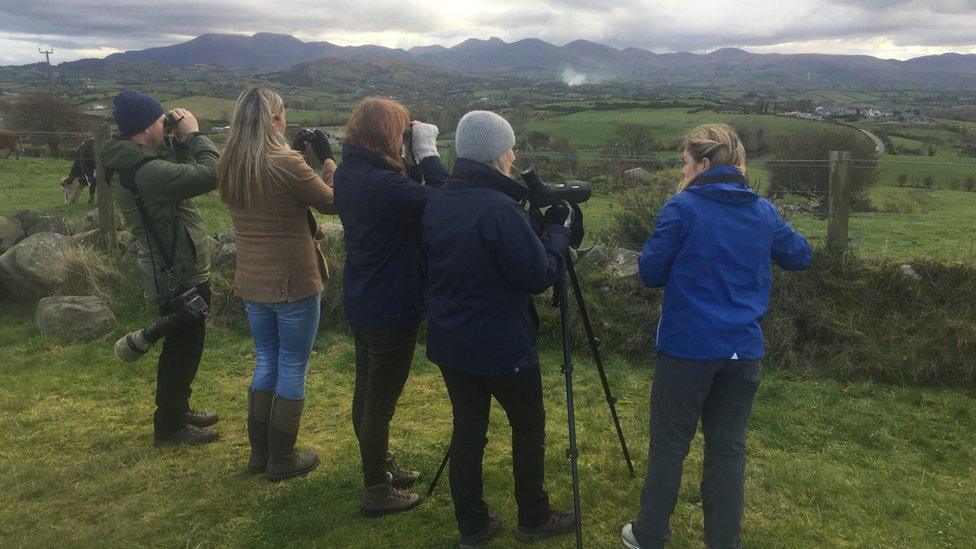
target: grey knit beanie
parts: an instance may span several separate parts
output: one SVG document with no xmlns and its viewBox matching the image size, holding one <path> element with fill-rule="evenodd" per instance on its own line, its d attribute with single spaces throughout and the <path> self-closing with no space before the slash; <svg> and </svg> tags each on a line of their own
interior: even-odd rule
<svg viewBox="0 0 976 549">
<path fill-rule="evenodd" d="M 515 146 L 516 141 L 512 127 L 504 118 L 492 112 L 486 111 L 471 111 L 463 116 L 458 123 L 455 135 L 456 149 L 459 158 L 464 158 L 483 163 L 488 163 L 500 157 L 507 151 Z"/>
</svg>

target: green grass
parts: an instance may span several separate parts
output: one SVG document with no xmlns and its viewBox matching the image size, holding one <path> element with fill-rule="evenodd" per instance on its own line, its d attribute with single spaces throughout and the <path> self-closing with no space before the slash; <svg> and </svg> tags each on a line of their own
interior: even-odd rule
<svg viewBox="0 0 976 549">
<path fill-rule="evenodd" d="M 679 108 L 677 109 L 631 109 L 615 111 L 587 111 L 565 115 L 526 124 L 526 130 L 543 131 L 554 137 L 562 137 L 579 146 L 590 148 L 598 148 L 604 145 L 614 134 L 619 123 L 639 123 L 649 126 L 653 133 L 654 138 L 666 144 L 674 143 L 686 131 L 697 125 L 714 122 L 722 122 L 730 124 L 747 123 L 764 127 L 769 131 L 789 131 L 800 130 L 818 122 L 762 115 L 748 115 L 731 113 L 699 112 L 689 112 L 689 109 Z"/>
<path fill-rule="evenodd" d="M 348 421 L 354 374 L 352 344 L 345 336 L 320 335 L 311 362 L 301 446 L 318 451 L 323 463 L 309 477 L 273 485 L 242 471 L 248 453 L 245 431 L 246 388 L 253 359 L 249 336 L 222 330 L 212 331 L 195 387 L 194 404 L 219 411 L 222 440 L 201 448 L 157 450 L 150 445 L 155 354 L 134 365 L 118 364 L 111 356 L 110 341 L 68 345 L 35 333 L 26 310 L 5 307 L 0 314 L 0 345 L 8 358 L 1 364 L 0 409 L 5 419 L 0 464 L 0 540 L 7 546 L 209 546 L 450 547 L 455 541 L 455 526 L 446 482 L 433 497 L 412 513 L 375 520 L 359 518 L 356 507 L 360 486 L 356 441 Z M 768 547 L 853 546 L 959 546 L 976 537 L 976 513 L 971 498 L 976 486 L 976 427 L 973 396 L 957 390 L 898 388 L 881 385 L 791 378 L 780 372 L 766 372 L 751 421 L 744 545 Z M 616 547 L 620 525 L 636 512 L 642 482 L 627 477 L 594 369 L 588 361 L 580 360 L 575 378 L 585 542 L 592 547 Z M 393 423 L 392 440 L 402 462 L 432 474 L 450 434 L 450 407 L 440 375 L 418 348 L 415 365 Z M 556 349 L 548 348 L 543 357 L 547 419 L 547 487 L 556 506 L 572 504 L 566 448 L 564 391 Z M 607 367 L 628 441 L 641 474 L 646 464 L 649 367 L 612 360 Z M 495 406 L 485 461 L 486 500 L 505 520 L 505 530 L 493 547 L 520 547 L 511 536 L 515 520 L 511 481 L 509 433 L 502 412 Z M 701 545 L 701 509 L 697 486 L 701 468 L 701 444 L 697 438 L 687 462 L 678 505 L 672 520 L 675 548 Z M 542 547 L 571 547 L 569 537 L 538 544 Z M 123 312 L 124 325 L 133 327 L 140 316 Z"/>
</svg>

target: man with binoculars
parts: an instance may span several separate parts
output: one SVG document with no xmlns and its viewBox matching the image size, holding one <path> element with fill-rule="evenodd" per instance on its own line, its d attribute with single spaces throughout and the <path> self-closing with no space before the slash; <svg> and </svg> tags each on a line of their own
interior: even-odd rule
<svg viewBox="0 0 976 549">
<path fill-rule="evenodd" d="M 156 446 L 208 443 L 216 439 L 219 433 L 207 428 L 218 420 L 216 413 L 193 411 L 189 406 L 190 386 L 196 374 L 204 346 L 206 305 L 210 300 L 209 272 L 210 258 L 202 218 L 191 198 L 215 190 L 218 148 L 199 131 L 197 121 L 189 111 L 179 108 L 166 112 L 154 97 L 132 90 L 123 90 L 114 99 L 114 116 L 120 136 L 106 145 L 100 155 L 117 203 L 126 221 L 133 229 L 133 234 L 143 245 L 138 262 L 147 299 L 159 306 L 161 315 L 166 319 L 164 330 L 144 330 L 120 340 L 116 353 L 130 341 L 129 356 L 139 357 L 162 331 L 165 338 L 158 362 L 154 435 Z M 166 147 L 168 130 L 173 132 L 174 147 Z"/>
</svg>

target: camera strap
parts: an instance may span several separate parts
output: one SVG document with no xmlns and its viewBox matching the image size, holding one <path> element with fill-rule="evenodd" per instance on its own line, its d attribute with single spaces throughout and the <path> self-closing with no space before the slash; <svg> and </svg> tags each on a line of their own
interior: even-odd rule
<svg viewBox="0 0 976 549">
<path fill-rule="evenodd" d="M 155 241 L 164 262 L 163 271 L 168 276 L 168 286 L 171 296 L 175 296 L 177 288 L 173 266 L 175 251 L 178 235 L 177 226 L 174 221 L 172 239 L 168 253 L 155 226 L 151 220 L 140 192 L 135 181 L 135 176 L 138 170 L 144 165 L 156 158 L 148 158 L 118 172 L 120 185 L 129 191 L 139 213 L 148 236 L 147 242 L 151 256 L 155 256 L 152 252 L 152 244 L 149 240 Z M 158 281 L 156 285 L 158 291 Z"/>
</svg>

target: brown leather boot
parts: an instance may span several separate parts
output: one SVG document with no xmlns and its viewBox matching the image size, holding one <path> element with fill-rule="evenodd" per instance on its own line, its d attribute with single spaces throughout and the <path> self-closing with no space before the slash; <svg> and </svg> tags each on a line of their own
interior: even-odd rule
<svg viewBox="0 0 976 549">
<path fill-rule="evenodd" d="M 395 457 L 392 453 L 388 453 L 384 463 L 384 467 L 389 476 L 391 484 L 397 488 L 407 488 L 417 483 L 421 478 L 421 473 L 418 471 L 404 469 L 395 462 Z"/>
<path fill-rule="evenodd" d="M 389 482 L 379 484 L 364 488 L 360 508 L 361 515 L 368 517 L 376 517 L 406 511 L 415 507 L 421 502 L 418 494 L 408 492 L 394 487 Z"/>
</svg>

